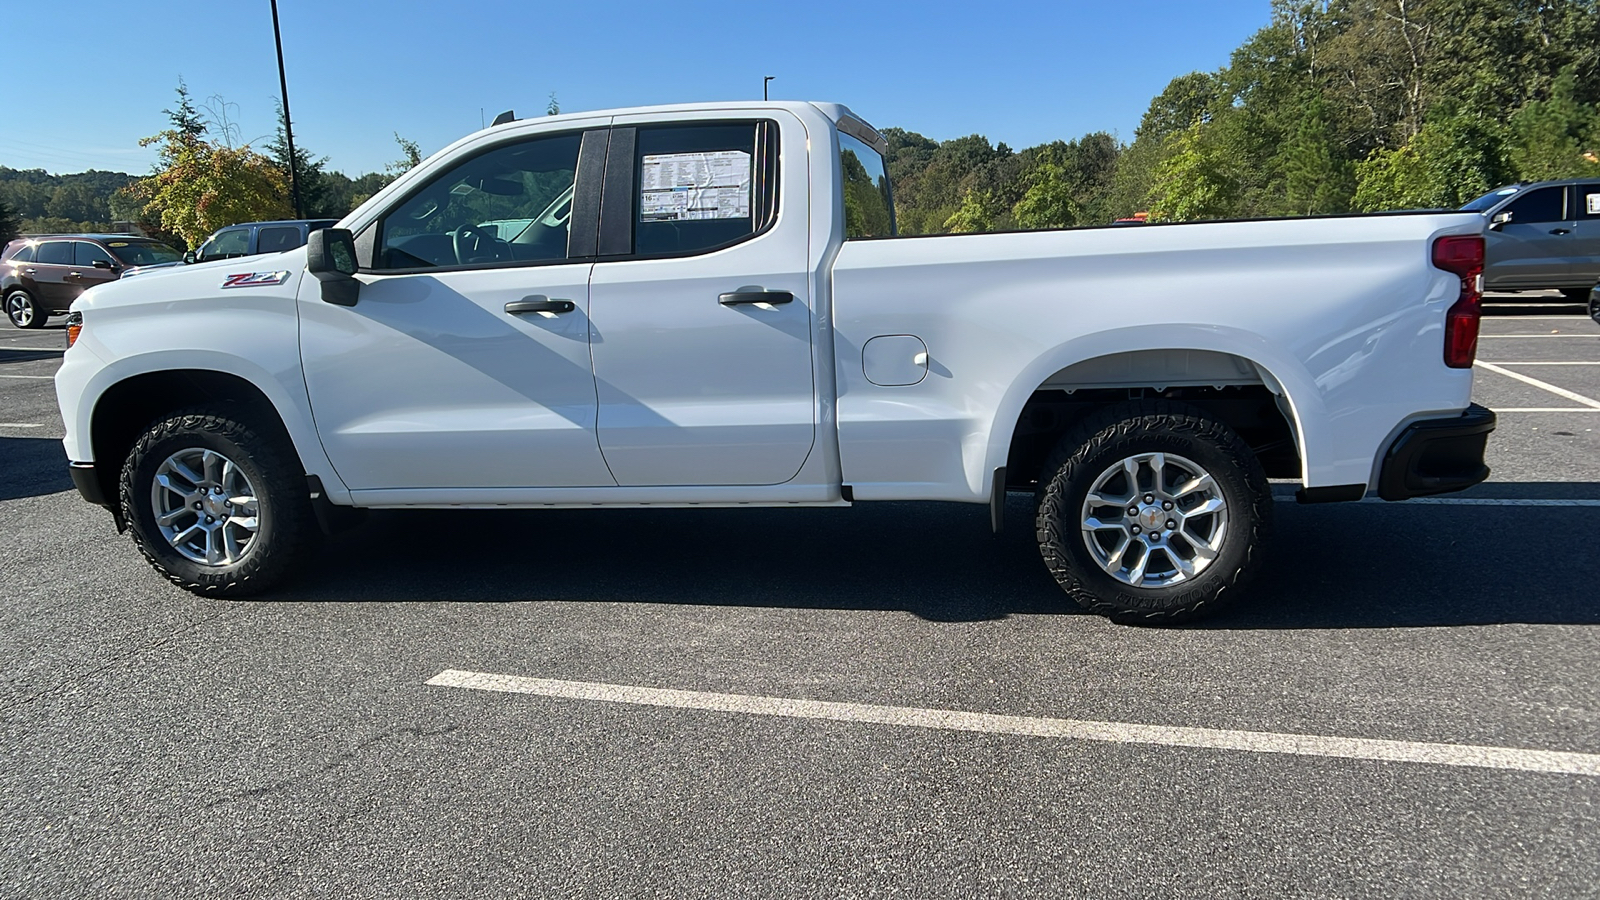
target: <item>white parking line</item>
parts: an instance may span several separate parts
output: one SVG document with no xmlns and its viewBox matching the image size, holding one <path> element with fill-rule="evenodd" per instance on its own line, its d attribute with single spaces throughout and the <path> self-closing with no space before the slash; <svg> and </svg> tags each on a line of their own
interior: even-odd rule
<svg viewBox="0 0 1600 900">
<path fill-rule="evenodd" d="M 38 428 L 45 427 L 41 424 L 24 423 L 0 423 L 0 428 L 27 429 Z"/>
<path fill-rule="evenodd" d="M 1600 413 L 1600 409 L 1581 407 L 1532 407 L 1530 408 L 1495 408 L 1493 412 L 1500 413 Z"/>
<path fill-rule="evenodd" d="M 1594 334 L 1572 333 L 1550 334 L 1546 333 L 1536 334 L 1516 334 L 1506 333 L 1504 334 L 1480 334 L 1480 339 L 1489 338 L 1577 338 L 1594 339 L 1598 336 Z"/>
<path fill-rule="evenodd" d="M 0 374 L 0 379 L 29 379 L 50 380 L 55 377 L 52 375 L 14 375 Z"/>
<path fill-rule="evenodd" d="M 1411 505 L 1476 506 L 1491 507 L 1551 507 L 1574 508 L 1600 508 L 1600 499 L 1546 499 L 1454 497 L 1420 497 L 1398 502 L 1386 501 L 1377 497 L 1367 497 L 1355 502 L 1366 504 L 1376 504 L 1400 508 Z M 1298 503 L 1297 498 L 1292 494 L 1274 494 L 1274 501 L 1286 503 Z"/>
<path fill-rule="evenodd" d="M 570 700 L 593 701 L 753 715 L 1050 738 L 1482 768 L 1600 777 L 1600 754 L 1593 754 L 1503 747 L 1433 743 L 1004 715 L 948 710 L 832 702 L 643 687 L 445 670 L 427 681 L 427 685 L 533 695 Z"/>
<path fill-rule="evenodd" d="M 1596 409 L 1600 409 L 1600 402 L 1588 397 L 1504 368 L 1495 364 L 1480 361 L 1475 364 L 1492 372 L 1506 376 L 1565 398 Z"/>
<path fill-rule="evenodd" d="M 1504 366 L 1593 366 L 1600 365 L 1600 361 L 1562 361 L 1558 362 L 1552 361 L 1496 361 L 1493 365 Z"/>
</svg>

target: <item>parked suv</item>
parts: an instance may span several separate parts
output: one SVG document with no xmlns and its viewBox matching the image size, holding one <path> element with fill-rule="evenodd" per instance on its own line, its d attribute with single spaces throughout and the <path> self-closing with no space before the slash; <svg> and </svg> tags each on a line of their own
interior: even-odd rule
<svg viewBox="0 0 1600 900">
<path fill-rule="evenodd" d="M 99 234 L 95 235 L 46 235 L 21 238 L 8 243 L 0 254 L 0 294 L 7 317 L 14 326 L 21 328 L 41 328 L 50 316 L 65 312 L 74 300 L 89 287 L 118 279 L 129 268 L 172 262 L 182 258 L 178 251 L 160 242 L 136 236 Z"/>
<path fill-rule="evenodd" d="M 311 231 L 334 226 L 337 222 L 332 219 L 296 220 L 244 223 L 220 229 L 204 242 L 199 249 L 184 256 L 187 262 L 202 262 L 260 254 L 275 253 L 298 248 L 305 244 Z"/>
<path fill-rule="evenodd" d="M 1600 279 L 1600 178 L 1511 185 L 1500 188 L 1470 202 L 1463 209 L 1481 212 L 1487 220 L 1487 260 L 1484 275 L 1486 290 L 1560 290 L 1577 303 L 1587 301 L 1591 289 Z"/>
</svg>

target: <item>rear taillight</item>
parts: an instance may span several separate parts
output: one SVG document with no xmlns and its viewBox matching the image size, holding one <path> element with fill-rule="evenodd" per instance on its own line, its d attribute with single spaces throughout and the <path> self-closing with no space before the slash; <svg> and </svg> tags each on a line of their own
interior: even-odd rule
<svg viewBox="0 0 1600 900">
<path fill-rule="evenodd" d="M 1443 356 L 1446 365 L 1453 368 L 1469 368 L 1474 364 L 1481 314 L 1482 278 L 1485 256 L 1485 239 L 1479 235 L 1442 236 L 1434 242 L 1432 253 L 1433 266 L 1460 277 L 1460 292 L 1457 300 L 1446 313 Z"/>
<path fill-rule="evenodd" d="M 67 347 L 70 348 L 75 344 L 81 334 L 83 318 L 81 312 L 71 312 L 68 317 L 66 327 Z"/>
</svg>

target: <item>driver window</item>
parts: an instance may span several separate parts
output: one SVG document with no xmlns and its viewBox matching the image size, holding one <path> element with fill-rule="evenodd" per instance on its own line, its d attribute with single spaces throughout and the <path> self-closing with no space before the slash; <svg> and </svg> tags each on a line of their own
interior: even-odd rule
<svg viewBox="0 0 1600 900">
<path fill-rule="evenodd" d="M 386 216 L 381 222 L 374 269 L 386 270 L 549 261 L 566 259 L 571 207 L 581 134 L 567 134 L 511 143 L 477 155 L 437 177 Z"/>
</svg>

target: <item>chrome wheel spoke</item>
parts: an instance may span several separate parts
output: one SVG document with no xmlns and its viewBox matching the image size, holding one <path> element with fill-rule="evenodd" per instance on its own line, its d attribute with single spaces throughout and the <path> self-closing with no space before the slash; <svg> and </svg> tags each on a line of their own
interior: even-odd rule
<svg viewBox="0 0 1600 900">
<path fill-rule="evenodd" d="M 1080 529 L 1089 555 L 1108 575 L 1132 587 L 1157 588 L 1179 583 L 1200 575 L 1219 556 L 1228 517 L 1227 503 L 1215 479 L 1195 462 L 1168 452 L 1151 452 L 1131 455 L 1106 468 L 1088 487 L 1080 512 Z M 1145 485 L 1140 480 L 1144 469 L 1150 470 Z M 1117 535 L 1114 539 L 1105 536 L 1108 531 Z M 1125 493 L 1117 486 L 1125 484 Z"/>
<path fill-rule="evenodd" d="M 1180 499 L 1190 494 L 1205 490 L 1215 490 L 1215 482 L 1209 474 L 1204 474 L 1189 481 L 1172 491 L 1171 496 L 1175 499 Z"/>
<path fill-rule="evenodd" d="M 195 447 L 174 453 L 160 464 L 149 488 L 155 522 L 164 539 L 185 559 L 206 566 L 234 565 L 250 553 L 259 532 L 259 497 L 244 470 L 224 454 L 210 449 Z"/>
</svg>

